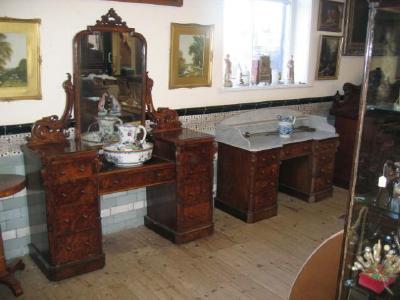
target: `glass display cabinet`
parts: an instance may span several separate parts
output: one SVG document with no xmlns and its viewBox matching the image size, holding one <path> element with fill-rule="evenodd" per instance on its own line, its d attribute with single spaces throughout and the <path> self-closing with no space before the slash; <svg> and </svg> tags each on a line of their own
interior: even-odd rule
<svg viewBox="0 0 400 300">
<path fill-rule="evenodd" d="M 382 1 L 378 3 L 371 3 L 370 6 L 364 74 L 360 105 L 360 118 L 358 127 L 357 148 L 352 183 L 350 189 L 351 197 L 345 231 L 338 295 L 338 299 L 354 300 L 359 299 L 400 299 L 400 135 L 400 98 L 399 94 L 400 76 L 400 1 Z"/>
</svg>

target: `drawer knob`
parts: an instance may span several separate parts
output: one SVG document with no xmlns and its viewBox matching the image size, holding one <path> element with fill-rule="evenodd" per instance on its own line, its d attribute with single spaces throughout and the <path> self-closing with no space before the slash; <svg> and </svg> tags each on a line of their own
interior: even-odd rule
<svg viewBox="0 0 400 300">
<path fill-rule="evenodd" d="M 264 156 L 261 160 L 262 162 L 266 162 L 267 160 L 266 156 L 265 158 Z"/>
<path fill-rule="evenodd" d="M 73 249 L 69 246 L 67 246 L 65 247 L 66 251 L 71 251 Z"/>
<path fill-rule="evenodd" d="M 113 184 L 119 184 L 120 181 L 118 180 L 113 180 Z"/>
<path fill-rule="evenodd" d="M 88 241 L 87 240 L 84 244 L 87 246 L 90 246 L 90 242 Z"/>
<path fill-rule="evenodd" d="M 85 170 L 84 164 L 83 166 L 82 164 L 79 168 L 79 171 L 84 172 Z"/>
<path fill-rule="evenodd" d="M 64 218 L 64 223 L 68 224 L 69 222 L 70 224 L 70 219 L 66 218 L 65 220 Z"/>
<path fill-rule="evenodd" d="M 66 193 L 62 193 L 61 196 L 65 198 L 67 197 L 67 194 Z"/>
<path fill-rule="evenodd" d="M 85 196 L 86 192 L 85 190 L 81 190 L 80 192 L 83 196 L 84 194 Z"/>
<path fill-rule="evenodd" d="M 272 159 L 276 159 L 276 155 L 272 155 Z"/>
<path fill-rule="evenodd" d="M 60 174 L 63 176 L 67 174 L 66 173 L 63 169 L 61 172 L 60 170 Z"/>
<path fill-rule="evenodd" d="M 88 219 L 88 215 L 87 214 L 83 214 L 82 217 L 84 219 Z"/>
</svg>

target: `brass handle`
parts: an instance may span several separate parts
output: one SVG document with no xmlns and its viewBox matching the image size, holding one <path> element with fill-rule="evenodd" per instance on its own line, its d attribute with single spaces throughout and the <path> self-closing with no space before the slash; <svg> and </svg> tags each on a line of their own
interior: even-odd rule
<svg viewBox="0 0 400 300">
<path fill-rule="evenodd" d="M 67 197 L 67 194 L 66 193 L 62 193 L 61 196 L 65 198 Z"/>
<path fill-rule="evenodd" d="M 82 164 L 79 168 L 79 171 L 84 172 L 85 170 L 84 164 L 83 166 Z"/>
<path fill-rule="evenodd" d="M 68 251 L 71 251 L 73 249 L 69 246 L 67 246 L 64 248 Z"/>
<path fill-rule="evenodd" d="M 84 214 L 82 215 L 83 219 L 87 219 L 88 217 L 88 215 L 86 214 Z"/>
</svg>

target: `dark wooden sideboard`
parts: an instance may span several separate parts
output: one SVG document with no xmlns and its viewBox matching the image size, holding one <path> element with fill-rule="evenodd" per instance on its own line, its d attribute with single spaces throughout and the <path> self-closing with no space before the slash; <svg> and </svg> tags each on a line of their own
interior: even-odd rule
<svg viewBox="0 0 400 300">
<path fill-rule="evenodd" d="M 321 140 L 311 140 L 287 144 L 277 148 L 253 152 L 222 143 L 218 143 L 218 166 L 217 197 L 215 201 L 215 206 L 247 222 L 251 223 L 277 215 L 277 195 L 278 189 L 284 192 L 310 202 L 318 201 L 332 195 L 332 184 L 335 155 L 338 144 L 338 137 Z"/>
<path fill-rule="evenodd" d="M 206 236 L 213 232 L 212 209 L 212 190 L 214 142 L 213 136 L 185 129 L 179 130 L 156 133 L 151 138 L 155 146 L 153 158 L 140 167 L 118 168 L 103 161 L 97 149 L 86 146 L 79 141 L 70 140 L 67 144 L 46 144 L 34 146 L 23 146 L 27 177 L 28 197 L 39 191 L 44 191 L 44 197 L 39 200 L 35 198 L 36 204 L 45 208 L 41 222 L 46 225 L 46 232 L 31 235 L 30 255 L 50 280 L 59 280 L 101 268 L 105 265 L 105 256 L 102 249 L 102 238 L 99 195 L 143 187 L 147 187 L 147 214 L 144 225 L 175 243 L 182 243 Z"/>
</svg>

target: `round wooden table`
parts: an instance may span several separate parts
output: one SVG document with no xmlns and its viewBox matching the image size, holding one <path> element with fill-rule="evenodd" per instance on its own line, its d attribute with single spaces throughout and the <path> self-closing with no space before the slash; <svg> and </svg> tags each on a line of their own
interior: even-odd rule
<svg viewBox="0 0 400 300">
<path fill-rule="evenodd" d="M 24 294 L 19 281 L 15 279 L 14 274 L 15 270 L 24 270 L 25 266 L 21 259 L 16 262 L 16 263 L 11 266 L 7 266 L 5 260 L 3 242 L 0 227 L 0 283 L 7 285 L 11 289 L 15 296 L 17 296 Z M 18 175 L 12 174 L 0 174 L 0 198 L 10 196 L 22 190 L 25 186 L 25 176 Z M 8 199 L 4 201 L 12 201 L 12 199 Z"/>
</svg>

